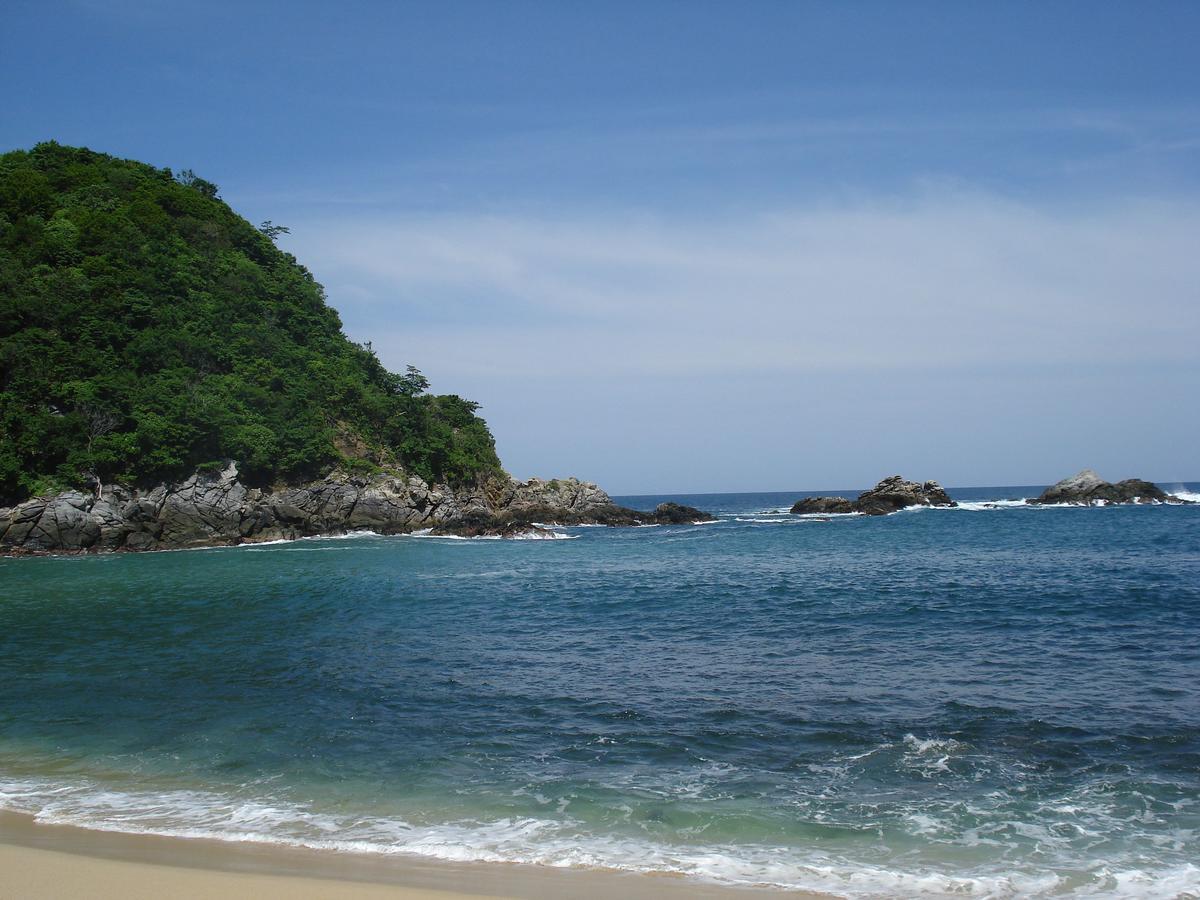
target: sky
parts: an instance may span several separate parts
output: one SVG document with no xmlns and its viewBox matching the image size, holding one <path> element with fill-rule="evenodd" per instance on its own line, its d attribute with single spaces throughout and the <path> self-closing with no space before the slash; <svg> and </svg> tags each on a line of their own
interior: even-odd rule
<svg viewBox="0 0 1200 900">
<path fill-rule="evenodd" d="M 196 173 L 219 185 L 221 196 L 252 222 L 269 219 L 292 229 L 280 242 L 322 281 L 352 340 L 369 343 L 392 370 L 416 364 L 440 391 L 479 401 L 507 469 L 518 477 L 579 475 L 617 493 L 863 489 L 889 473 L 951 485 L 1046 484 L 1090 466 L 1109 479 L 1200 480 L 1200 53 L 1200 3 L 644 2 L 189 2 L 7 0 L 0 32 L 0 150 L 51 139 Z"/>
</svg>

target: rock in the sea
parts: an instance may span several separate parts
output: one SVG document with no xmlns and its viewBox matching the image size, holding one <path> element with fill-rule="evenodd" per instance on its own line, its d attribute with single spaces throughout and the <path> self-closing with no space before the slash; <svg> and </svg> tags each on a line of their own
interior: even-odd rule
<svg viewBox="0 0 1200 900">
<path fill-rule="evenodd" d="M 1181 504 L 1187 502 L 1165 492 L 1155 484 L 1141 479 L 1127 479 L 1114 484 L 1104 480 L 1094 470 L 1086 469 L 1077 474 L 1064 479 L 1047 489 L 1037 498 L 1031 499 L 1027 502 L 1038 504 L 1070 504 L 1074 505 L 1175 503 Z"/>
<path fill-rule="evenodd" d="M 672 502 L 664 502 L 654 509 L 653 517 L 658 524 L 693 524 L 716 521 L 716 517 L 693 507 L 683 505 Z"/>
<path fill-rule="evenodd" d="M 858 498 L 852 501 L 844 497 L 818 497 L 800 499 L 791 509 L 792 514 L 824 514 L 857 512 L 868 515 L 883 515 L 913 506 L 929 506 L 952 507 L 957 505 L 936 481 L 928 481 L 921 483 L 907 481 L 897 474 L 884 479 L 871 489 L 860 494 Z"/>
<path fill-rule="evenodd" d="M 956 504 L 936 481 L 928 481 L 921 483 L 906 481 L 899 475 L 893 475 L 880 481 L 876 486 L 860 495 L 854 503 L 855 510 L 870 515 L 883 515 L 905 508 L 915 506 L 955 506 Z"/>
<path fill-rule="evenodd" d="M 814 515 L 812 514 L 823 515 L 854 512 L 853 503 L 850 499 L 838 496 L 821 496 L 798 500 L 789 511 L 793 514 Z"/>
</svg>

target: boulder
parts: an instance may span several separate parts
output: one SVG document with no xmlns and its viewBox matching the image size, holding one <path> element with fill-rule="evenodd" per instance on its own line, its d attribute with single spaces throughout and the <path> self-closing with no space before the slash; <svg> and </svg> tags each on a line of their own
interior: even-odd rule
<svg viewBox="0 0 1200 900">
<path fill-rule="evenodd" d="M 1176 503 L 1187 502 L 1165 492 L 1155 484 L 1141 479 L 1131 478 L 1114 484 L 1104 480 L 1094 470 L 1086 469 L 1073 476 L 1064 479 L 1047 489 L 1038 497 L 1027 502 L 1037 504 L 1070 504 L 1074 505 Z"/>
</svg>

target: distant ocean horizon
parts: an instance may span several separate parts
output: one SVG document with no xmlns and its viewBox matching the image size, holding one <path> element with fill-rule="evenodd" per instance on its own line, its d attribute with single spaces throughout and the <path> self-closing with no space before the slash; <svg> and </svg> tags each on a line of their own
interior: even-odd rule
<svg viewBox="0 0 1200 900">
<path fill-rule="evenodd" d="M 782 513 L 788 512 L 795 501 L 806 497 L 833 496 L 856 497 L 871 486 L 854 488 L 785 491 L 613 494 L 614 502 L 637 509 L 650 509 L 662 502 L 677 502 L 715 513 L 728 512 L 743 508 L 747 511 L 770 509 Z M 952 499 L 969 508 L 974 504 L 994 502 L 1009 502 L 1039 497 L 1050 485 L 1035 485 L 963 486 L 945 488 Z M 1200 502 L 1200 481 L 1154 482 L 1165 491 L 1183 499 Z"/>
<path fill-rule="evenodd" d="M 0 808 L 88 828 L 427 857 L 670 873 L 727 884 L 825 891 L 844 896 L 1182 897 L 1200 890 L 1200 506 L 1036 507 L 1023 503 L 1045 486 L 949 488 L 958 509 L 911 509 L 883 517 L 789 515 L 794 500 L 830 491 L 618 496 L 617 502 L 644 509 L 669 499 L 713 512 L 719 521 L 706 525 L 555 528 L 553 541 L 357 535 L 184 552 L 0 559 Z M 1200 501 L 1198 482 L 1161 486 Z"/>
<path fill-rule="evenodd" d="M 700 500 L 707 498 L 717 499 L 733 497 L 745 498 L 766 497 L 793 498 L 786 504 L 790 507 L 794 501 L 805 497 L 828 496 L 842 496 L 853 498 L 875 485 L 871 484 L 852 488 L 837 488 L 794 490 L 748 491 L 664 492 L 630 493 L 612 494 L 615 501 L 636 508 L 645 507 L 647 503 L 669 499 L 680 502 L 682 497 Z M 1020 499 L 1037 497 L 1052 484 L 1007 485 L 943 486 L 954 500 L 978 501 L 992 499 Z M 1200 484 L 1200 480 L 1152 481 L 1168 493 L 1196 494 Z"/>
</svg>

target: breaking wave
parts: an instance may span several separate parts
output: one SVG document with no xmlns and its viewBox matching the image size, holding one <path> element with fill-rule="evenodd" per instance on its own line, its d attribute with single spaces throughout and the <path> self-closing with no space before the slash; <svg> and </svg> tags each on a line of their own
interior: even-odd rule
<svg viewBox="0 0 1200 900">
<path fill-rule="evenodd" d="M 1067 872 L 1025 869 L 1015 860 L 1001 867 L 954 871 L 879 859 L 851 861 L 835 851 L 757 843 L 686 844 L 590 832 L 582 822 L 566 816 L 554 819 L 527 816 L 420 824 L 393 817 L 368 818 L 354 813 L 321 811 L 283 799 L 227 795 L 203 790 L 135 791 L 110 789 L 82 779 L 66 782 L 0 779 L 0 809 L 28 814 L 38 823 L 73 826 L 102 831 L 278 845 L 359 854 L 405 855 L 457 862 L 521 863 L 553 867 L 578 867 L 650 874 L 676 874 L 729 885 L 826 892 L 849 898 L 879 898 L 898 895 L 1012 898 L 1035 896 L 1173 899 L 1192 897 L 1200 884 L 1200 866 L 1185 862 L 1158 869 L 1094 858 Z M 909 734 L 900 745 L 905 763 L 928 775 L 944 770 L 951 755 L 966 749 L 955 740 L 919 739 Z M 987 845 L 989 832 L 1000 835 L 1007 829 L 1022 829 L 1045 840 L 1050 851 L 1063 840 L 1051 826 L 1014 822 L 982 827 L 974 839 Z M 942 822 L 915 810 L 907 819 L 912 834 L 944 839 Z"/>
</svg>

